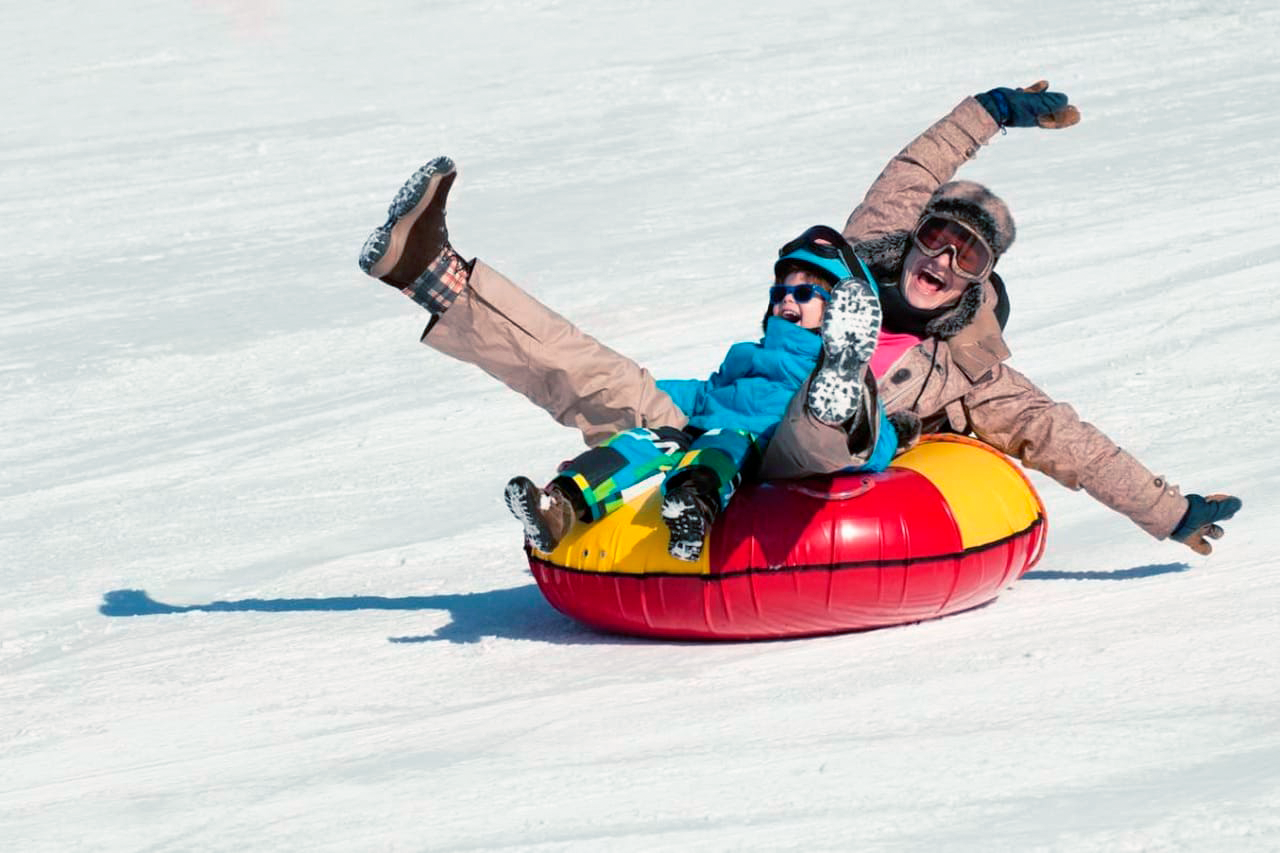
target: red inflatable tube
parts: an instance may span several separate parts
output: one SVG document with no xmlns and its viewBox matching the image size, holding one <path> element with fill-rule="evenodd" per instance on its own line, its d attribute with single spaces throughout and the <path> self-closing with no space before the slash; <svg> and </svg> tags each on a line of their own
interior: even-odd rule
<svg viewBox="0 0 1280 853">
<path fill-rule="evenodd" d="M 529 552 L 530 567 L 548 602 L 573 618 L 606 631 L 663 638 L 740 640 L 815 635 L 866 629 L 934 618 L 985 604 L 1039 560 L 1046 530 L 1043 508 L 1028 481 L 1003 456 L 973 440 L 933 440 L 903 456 L 885 473 L 783 483 L 766 483 L 744 486 L 713 529 L 701 564 L 679 563 L 665 554 L 665 529 L 657 518 L 657 490 L 635 500 L 630 519 L 623 510 L 570 536 L 552 554 Z"/>
</svg>

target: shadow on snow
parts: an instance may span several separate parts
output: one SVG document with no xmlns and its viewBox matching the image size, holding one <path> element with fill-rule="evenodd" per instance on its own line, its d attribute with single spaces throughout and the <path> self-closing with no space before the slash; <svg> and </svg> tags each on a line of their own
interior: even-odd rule
<svg viewBox="0 0 1280 853">
<path fill-rule="evenodd" d="M 1154 564 L 1113 571 L 1030 571 L 1022 576 L 1022 580 L 1126 580 L 1172 573 L 1178 573 L 1190 570 L 1191 566 L 1183 561 L 1175 563 Z"/>
<path fill-rule="evenodd" d="M 523 586 L 482 592 L 389 598 L 380 596 L 359 596 L 289 599 L 248 599 L 189 605 L 173 605 L 155 600 L 142 590 L 124 589 L 105 592 L 99 611 L 107 617 L 130 617 L 205 612 L 262 612 L 266 613 L 339 612 L 365 610 L 402 611 L 447 610 L 453 621 L 432 635 L 388 637 L 388 642 L 400 644 L 435 642 L 473 643 L 489 636 L 569 644 L 600 643 L 624 644 L 644 641 L 631 638 L 601 634 L 552 610 L 534 584 Z M 1189 564 L 1181 562 L 1140 566 L 1114 571 L 1030 571 L 1022 580 L 1125 580 L 1189 571 Z"/>
<path fill-rule="evenodd" d="M 189 605 L 173 605 L 154 600 L 144 590 L 124 589 L 106 592 L 98 611 L 109 617 L 127 617 L 205 612 L 262 612 L 266 613 L 337 612 L 365 610 L 402 611 L 447 610 L 454 620 L 431 635 L 387 638 L 392 643 L 438 642 L 475 643 L 486 637 L 529 639 L 558 643 L 628 642 L 624 638 L 606 637 L 561 615 L 549 606 L 534 584 L 519 587 L 471 593 L 400 597 L 363 596 L 287 599 L 248 599 Z"/>
</svg>

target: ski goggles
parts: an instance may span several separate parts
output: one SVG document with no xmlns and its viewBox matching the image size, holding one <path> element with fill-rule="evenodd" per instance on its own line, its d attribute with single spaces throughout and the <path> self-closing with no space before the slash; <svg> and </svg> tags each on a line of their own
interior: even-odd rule
<svg viewBox="0 0 1280 853">
<path fill-rule="evenodd" d="M 811 227 L 798 237 L 786 243 L 779 251 L 774 274 L 781 280 L 783 265 L 790 261 L 821 270 L 835 280 L 841 280 L 850 276 L 853 262 L 852 253 L 842 235 L 828 227 L 819 225 Z M 841 251 L 842 246 L 849 254 Z"/>
<path fill-rule="evenodd" d="M 804 283 L 806 284 L 790 285 L 776 284 L 770 287 L 769 294 L 771 306 L 780 303 L 789 295 L 793 296 L 796 302 L 801 304 L 809 302 L 816 295 L 829 302 L 832 296 L 827 290 L 819 285 Z"/>
<path fill-rule="evenodd" d="M 991 272 L 995 261 L 995 254 L 984 238 L 966 224 L 934 213 L 923 219 L 917 226 L 912 235 L 915 246 L 928 257 L 936 257 L 948 249 L 952 250 L 952 264 L 957 273 L 978 281 L 986 279 Z"/>
</svg>

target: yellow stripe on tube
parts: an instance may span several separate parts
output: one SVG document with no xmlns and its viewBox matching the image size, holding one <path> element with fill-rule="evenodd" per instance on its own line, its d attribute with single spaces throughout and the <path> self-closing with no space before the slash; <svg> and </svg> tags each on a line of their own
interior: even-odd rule
<svg viewBox="0 0 1280 853">
<path fill-rule="evenodd" d="M 963 547 L 967 549 L 1000 541 L 1031 526 L 1041 514 L 1039 502 L 1026 479 L 1004 455 L 977 441 L 949 436 L 944 440 L 926 440 L 894 461 L 892 467 L 913 470 L 925 477 L 938 489 L 950 508 L 960 530 Z"/>
<path fill-rule="evenodd" d="M 661 518 L 661 493 L 656 485 L 640 496 L 631 498 L 622 506 L 594 524 L 578 523 L 550 555 L 535 552 L 554 565 L 577 570 L 639 574 L 654 572 L 694 575 L 709 574 L 709 548 L 704 548 L 697 563 L 677 560 L 668 553 L 668 530 Z"/>
</svg>

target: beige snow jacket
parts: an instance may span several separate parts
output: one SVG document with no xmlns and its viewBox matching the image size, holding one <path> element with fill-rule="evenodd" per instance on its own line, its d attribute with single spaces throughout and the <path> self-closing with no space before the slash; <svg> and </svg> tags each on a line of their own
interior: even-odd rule
<svg viewBox="0 0 1280 853">
<path fill-rule="evenodd" d="M 878 382 L 880 400 L 888 412 L 912 411 L 926 421 L 944 415 L 954 430 L 974 433 L 978 438 L 1074 490 L 1082 489 L 1103 504 L 1123 514 L 1157 539 L 1168 537 L 1184 515 L 1188 505 L 1177 488 L 1151 472 L 1092 425 L 1081 420 L 1071 405 L 1056 402 L 1024 376 L 1004 363 L 1010 355 L 994 312 L 996 290 L 987 282 L 982 306 L 959 332 L 945 340 L 932 338 L 901 356 Z M 958 168 L 997 132 L 998 126 L 976 100 L 968 98 L 894 157 L 850 216 L 843 233 L 855 244 L 913 228 L 926 201 L 937 187 L 950 180 Z"/>
</svg>

